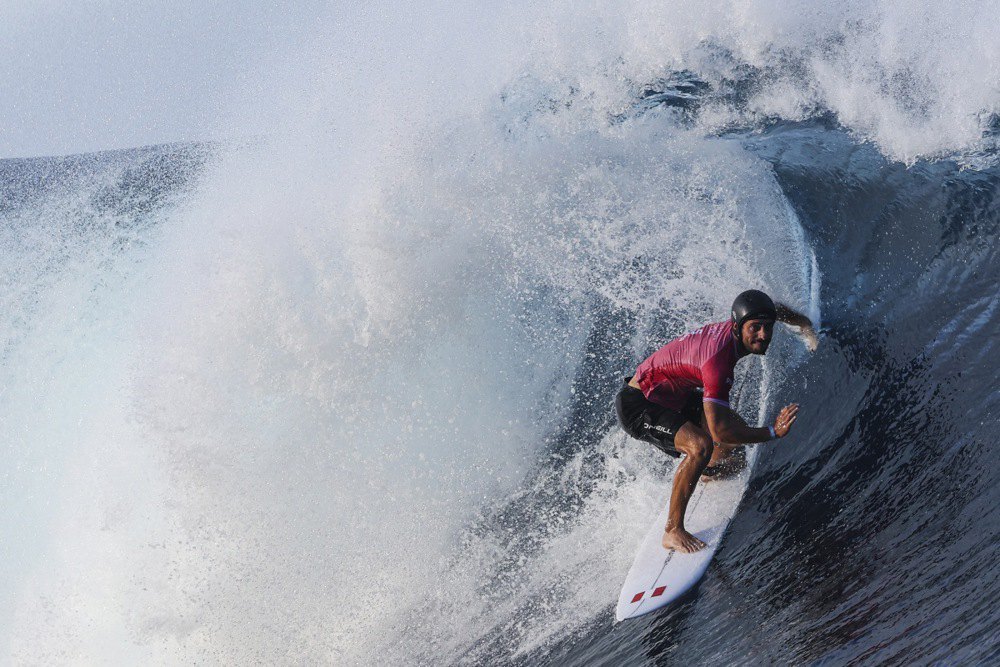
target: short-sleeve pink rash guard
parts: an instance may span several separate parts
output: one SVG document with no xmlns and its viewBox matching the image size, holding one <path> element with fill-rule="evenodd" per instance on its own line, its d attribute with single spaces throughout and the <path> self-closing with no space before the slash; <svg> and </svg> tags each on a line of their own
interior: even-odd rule
<svg viewBox="0 0 1000 667">
<path fill-rule="evenodd" d="M 735 364 L 745 353 L 740 350 L 730 321 L 709 324 L 668 343 L 655 352 L 638 366 L 635 375 L 636 381 L 648 400 L 673 410 L 680 410 L 696 387 L 704 387 L 704 400 L 728 406 L 730 392 L 734 379 Z"/>
</svg>

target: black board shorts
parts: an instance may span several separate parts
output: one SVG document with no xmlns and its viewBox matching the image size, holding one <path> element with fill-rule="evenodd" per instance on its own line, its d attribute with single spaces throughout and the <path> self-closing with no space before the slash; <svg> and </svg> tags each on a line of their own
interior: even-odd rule
<svg viewBox="0 0 1000 667">
<path fill-rule="evenodd" d="M 682 409 L 678 412 L 649 401 L 639 389 L 629 386 L 630 378 L 625 378 L 623 386 L 616 396 L 615 405 L 621 427 L 632 437 L 652 444 L 665 453 L 674 457 L 680 457 L 681 453 L 674 447 L 674 437 L 678 430 L 689 421 L 701 426 L 704 417 L 701 391 L 694 391 Z"/>
</svg>

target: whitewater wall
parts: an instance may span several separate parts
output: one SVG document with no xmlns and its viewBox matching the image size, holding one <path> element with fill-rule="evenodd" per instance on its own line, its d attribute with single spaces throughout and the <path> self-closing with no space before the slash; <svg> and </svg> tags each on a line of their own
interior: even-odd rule
<svg viewBox="0 0 1000 667">
<path fill-rule="evenodd" d="M 726 143 L 713 147 L 697 137 L 656 136 L 657 122 L 639 122 L 580 140 L 566 137 L 527 147 L 486 125 L 490 159 L 453 161 L 438 169 L 429 145 L 407 179 L 396 179 L 343 226 L 327 224 L 312 202 L 289 206 L 281 193 L 259 194 L 271 175 L 252 168 L 203 179 L 197 195 L 212 204 L 176 203 L 157 212 L 173 219 L 139 226 L 140 209 L 121 197 L 126 219 L 101 219 L 98 229 L 85 218 L 103 190 L 81 178 L 65 189 L 84 211 L 64 224 L 80 233 L 63 265 L 39 267 L 34 290 L 69 304 L 45 308 L 46 317 L 12 345 L 10 369 L 38 367 L 49 411 L 74 424 L 34 422 L 38 384 L 23 385 L 24 456 L 49 458 L 61 472 L 34 480 L 56 502 L 43 516 L 53 551 L 23 579 L 13 625 L 22 651 L 51 650 L 43 639 L 55 624 L 71 639 L 98 636 L 112 658 L 134 641 L 154 656 L 172 647 L 181 655 L 282 657 L 295 644 L 309 656 L 345 656 L 358 661 L 435 588 L 433 582 L 454 572 L 447 560 L 458 531 L 487 500 L 510 494 L 549 448 L 573 407 L 574 378 L 588 358 L 587 339 L 602 312 L 662 325 L 654 313 L 689 312 L 686 327 L 701 317 L 724 316 L 711 294 L 753 280 L 751 235 L 786 238 L 791 250 L 802 249 L 773 179 L 759 162 Z M 49 347 L 70 344 L 64 358 L 43 363 L 33 341 L 41 330 Z M 99 181 L 123 181 L 120 163 L 91 157 Z M 772 255 L 802 287 L 803 256 L 790 260 L 787 249 Z M 710 218 L 725 240 L 691 238 L 689 230 Z M 135 249 L 112 241 L 121 226 L 145 236 Z M 700 169 L 668 156 L 693 149 L 704 157 Z M 617 354 L 631 353 L 637 333 L 623 326 Z M 23 223 L 11 225 L 11 245 L 28 243 Z M 732 210 L 736 200 L 755 202 L 752 217 Z M 490 558 L 466 560 L 466 569 L 489 571 Z M 180 170 L 178 152 L 166 149 L 162 162 Z M 585 418 L 607 421 L 603 411 L 590 408 Z M 61 187 L 48 195 L 58 202 L 68 194 Z M 543 530 L 531 520 L 522 529 Z"/>
</svg>

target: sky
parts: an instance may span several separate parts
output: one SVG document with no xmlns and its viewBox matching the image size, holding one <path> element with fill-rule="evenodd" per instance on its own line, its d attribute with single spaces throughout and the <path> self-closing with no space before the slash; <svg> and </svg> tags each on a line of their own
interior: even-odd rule
<svg viewBox="0 0 1000 667">
<path fill-rule="evenodd" d="M 118 1 L 5 0 L 0 6 L 0 115 L 0 158 L 61 155 L 185 140 L 220 139 L 239 131 L 225 125 L 234 107 L 249 108 L 269 95 L 266 66 L 282 59 L 284 47 L 304 38 L 324 10 L 322 2 L 207 3 L 182 0 L 148 6 Z"/>
</svg>

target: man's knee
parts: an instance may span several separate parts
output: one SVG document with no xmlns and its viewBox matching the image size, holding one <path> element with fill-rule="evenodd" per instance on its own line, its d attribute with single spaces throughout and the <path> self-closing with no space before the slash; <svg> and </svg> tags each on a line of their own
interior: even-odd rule
<svg viewBox="0 0 1000 667">
<path fill-rule="evenodd" d="M 697 440 L 696 450 L 692 455 L 697 461 L 707 463 L 709 462 L 713 454 L 714 446 L 710 437 L 706 436 Z"/>
<path fill-rule="evenodd" d="M 678 450 L 690 457 L 696 462 L 707 464 L 711 458 L 714 450 L 714 444 L 710 436 L 698 428 L 691 428 L 689 433 L 678 433 L 681 437 L 674 439 Z"/>
</svg>

